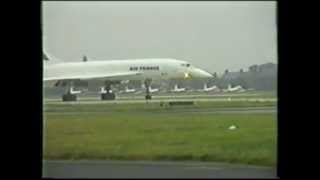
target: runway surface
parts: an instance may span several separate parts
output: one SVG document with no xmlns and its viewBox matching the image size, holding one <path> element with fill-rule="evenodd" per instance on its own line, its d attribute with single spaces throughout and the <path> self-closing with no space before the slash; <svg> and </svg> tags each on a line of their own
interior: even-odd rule
<svg viewBox="0 0 320 180">
<path fill-rule="evenodd" d="M 154 111 L 149 112 L 147 111 L 143 113 L 163 113 L 167 114 L 174 113 L 195 113 L 200 114 L 198 113 L 211 114 L 226 114 L 224 113 L 233 114 L 243 114 L 241 113 L 248 114 L 255 114 L 264 113 L 262 114 L 269 113 L 277 113 L 277 108 L 273 107 L 244 107 L 246 108 L 241 107 L 239 108 L 212 108 L 192 109 L 194 110 L 186 109 L 178 109 L 174 111 L 166 111 L 152 112 Z M 101 113 L 105 113 L 107 112 L 103 110 L 99 111 L 95 110 L 96 111 L 68 111 L 64 112 L 60 111 L 54 112 L 48 112 L 51 114 L 61 114 L 65 115 L 84 114 L 90 114 L 90 113 L 94 114 Z"/>
<path fill-rule="evenodd" d="M 78 97 L 78 101 L 70 102 L 64 102 L 60 99 L 45 99 L 44 101 L 45 103 L 58 104 L 93 104 L 114 103 L 139 103 L 154 102 L 158 103 L 162 102 L 179 101 L 229 101 L 253 101 L 266 102 L 270 101 L 273 102 L 277 101 L 277 98 L 230 98 L 232 97 L 226 98 L 178 98 L 172 97 L 168 99 L 157 99 L 155 98 L 151 100 L 146 101 L 145 99 L 141 98 L 134 98 L 136 99 L 130 98 L 125 98 L 107 101 L 103 101 L 98 99 L 99 98 L 84 98 Z"/>
<path fill-rule="evenodd" d="M 276 178 L 276 168 L 268 167 L 251 166 L 243 165 L 236 165 L 221 163 L 190 162 L 178 162 L 132 161 L 47 161 L 43 161 L 43 177 L 50 178 Z"/>
</svg>

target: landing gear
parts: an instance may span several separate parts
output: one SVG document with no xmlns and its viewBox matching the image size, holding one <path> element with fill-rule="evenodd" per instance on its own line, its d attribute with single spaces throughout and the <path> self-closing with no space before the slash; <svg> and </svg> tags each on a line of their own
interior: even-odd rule
<svg viewBox="0 0 320 180">
<path fill-rule="evenodd" d="M 76 94 L 73 93 L 75 93 L 73 90 L 73 83 L 72 81 L 70 82 L 65 82 L 67 83 L 66 86 L 67 84 L 67 89 L 65 94 L 63 94 L 62 99 L 62 101 L 77 101 L 77 97 Z M 76 93 L 80 93 L 78 92 L 76 92 Z"/>
<path fill-rule="evenodd" d="M 115 93 L 112 92 L 111 87 L 111 82 L 109 81 L 105 81 L 105 87 L 101 88 L 101 100 L 115 100 Z"/>
<path fill-rule="evenodd" d="M 113 93 L 102 93 L 101 96 L 101 100 L 115 100 L 115 94 Z"/>
<path fill-rule="evenodd" d="M 145 99 L 147 100 L 151 100 L 152 98 L 151 93 L 150 95 L 150 91 L 151 79 L 146 79 L 144 83 L 145 83 L 146 90 L 146 94 Z"/>
<path fill-rule="evenodd" d="M 77 96 L 74 94 L 64 94 L 62 97 L 62 101 L 77 101 Z"/>
<path fill-rule="evenodd" d="M 151 100 L 152 98 L 152 96 L 150 95 L 146 95 L 145 98 L 147 100 Z"/>
</svg>

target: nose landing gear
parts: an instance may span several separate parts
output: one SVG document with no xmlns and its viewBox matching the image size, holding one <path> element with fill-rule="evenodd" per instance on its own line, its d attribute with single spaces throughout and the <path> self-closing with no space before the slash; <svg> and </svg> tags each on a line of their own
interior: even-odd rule
<svg viewBox="0 0 320 180">
<path fill-rule="evenodd" d="M 109 81 L 105 81 L 105 87 L 102 87 L 101 90 L 101 100 L 115 100 L 115 93 L 113 93 L 111 89 L 111 84 L 113 84 Z"/>
<path fill-rule="evenodd" d="M 150 79 L 146 79 L 144 83 L 145 83 L 146 90 L 146 94 L 145 99 L 147 100 L 151 100 L 152 98 L 150 91 L 150 87 L 151 83 L 152 80 Z"/>
<path fill-rule="evenodd" d="M 153 97 L 149 94 L 148 93 L 145 97 L 146 100 L 151 100 L 152 98 Z"/>
<path fill-rule="evenodd" d="M 115 100 L 115 94 L 113 93 L 102 93 L 101 96 L 101 100 Z"/>
</svg>

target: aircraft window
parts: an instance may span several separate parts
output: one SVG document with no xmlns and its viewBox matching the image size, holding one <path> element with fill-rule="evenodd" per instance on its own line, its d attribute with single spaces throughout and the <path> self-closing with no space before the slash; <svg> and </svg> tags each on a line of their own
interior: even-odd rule
<svg viewBox="0 0 320 180">
<path fill-rule="evenodd" d="M 190 64 L 181 64 L 181 66 L 190 67 Z"/>
</svg>

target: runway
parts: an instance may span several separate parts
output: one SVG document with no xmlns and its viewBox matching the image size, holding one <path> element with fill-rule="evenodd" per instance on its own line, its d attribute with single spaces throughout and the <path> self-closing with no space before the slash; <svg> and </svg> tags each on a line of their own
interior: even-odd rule
<svg viewBox="0 0 320 180">
<path fill-rule="evenodd" d="M 276 178 L 276 168 L 242 165 L 227 164 L 223 163 L 201 162 L 184 162 L 142 161 L 107 161 L 43 161 L 43 177 L 48 178 Z"/>
<path fill-rule="evenodd" d="M 193 101 L 196 105 L 198 101 L 199 102 L 231 102 L 235 101 L 260 102 L 276 102 L 278 98 L 254 97 L 243 97 L 239 98 L 231 97 L 226 98 L 226 97 L 213 98 L 199 97 L 188 95 L 186 95 L 178 98 L 173 96 L 156 96 L 151 100 L 146 101 L 143 96 L 137 97 L 119 97 L 115 100 L 111 100 L 103 101 L 96 97 L 79 97 L 77 101 L 69 102 L 64 102 L 60 99 L 56 98 L 48 99 L 49 98 L 44 99 L 44 104 L 59 105 L 67 104 L 74 105 L 80 104 L 84 105 L 89 104 L 109 104 L 113 105 L 120 104 L 135 104 L 139 103 L 142 104 L 146 104 L 150 103 L 155 104 L 166 103 L 174 101 Z M 177 109 L 171 113 L 181 112 L 182 113 L 277 113 L 277 107 L 273 106 L 269 107 L 267 106 L 265 107 L 250 107 L 220 108 L 204 107 L 200 109 L 195 109 L 197 108 L 191 109 Z M 80 113 L 105 113 L 108 111 L 105 109 L 96 109 L 93 111 L 77 111 L 75 112 L 71 111 L 63 112 L 64 115 L 71 115 L 75 113 L 79 114 Z M 63 113 L 59 111 L 57 112 L 49 112 L 52 113 Z M 156 113 L 164 113 L 162 110 Z M 165 111 L 165 113 L 170 113 L 170 111 Z M 148 114 L 148 111 L 143 112 Z M 181 98 L 186 97 L 188 98 Z"/>
<path fill-rule="evenodd" d="M 204 102 L 213 101 L 245 101 L 270 102 L 276 102 L 278 98 L 231 98 L 233 97 L 225 98 L 178 98 L 174 97 L 168 98 L 155 98 L 151 100 L 146 101 L 145 99 L 141 98 L 119 98 L 115 100 L 105 101 L 99 100 L 101 99 L 90 97 L 92 98 L 85 97 L 81 98 L 79 96 L 78 101 L 70 102 L 64 102 L 60 99 L 44 99 L 45 104 L 46 103 L 57 104 L 94 104 L 115 103 L 140 103 L 153 102 L 158 103 L 162 102 L 179 101 L 200 101 Z"/>
<path fill-rule="evenodd" d="M 146 111 L 142 113 L 158 113 L 156 114 L 163 113 L 167 114 L 174 113 L 180 113 L 187 114 L 191 113 L 202 114 L 226 114 L 224 113 L 233 114 L 255 114 L 264 113 L 262 114 L 271 113 L 277 113 L 277 108 L 273 107 L 248 107 L 242 108 L 212 108 L 192 109 L 194 110 L 186 109 L 177 109 L 174 111 L 161 111 L 155 112 L 151 111 L 151 112 Z M 92 111 L 70 111 L 64 112 L 60 111 L 56 112 L 50 112 L 50 114 L 61 114 L 65 115 L 84 114 L 91 114 L 89 113 L 96 114 L 100 113 L 104 113 L 108 112 L 104 110 L 99 111 L 96 110 Z"/>
</svg>

